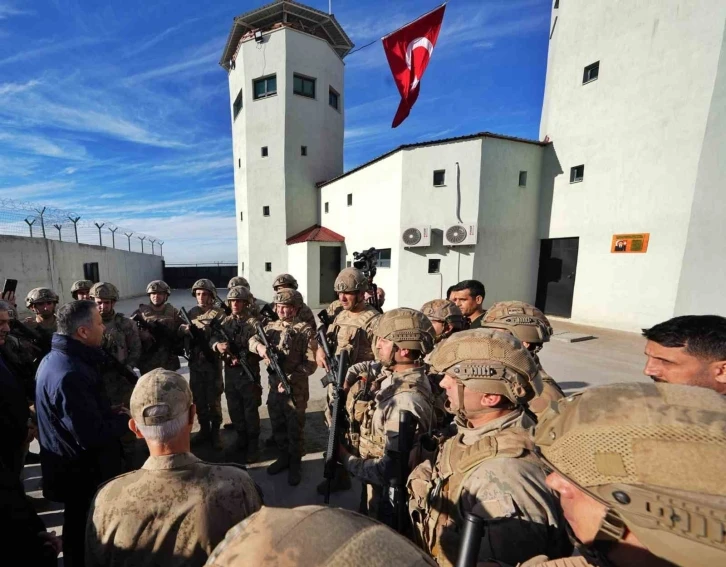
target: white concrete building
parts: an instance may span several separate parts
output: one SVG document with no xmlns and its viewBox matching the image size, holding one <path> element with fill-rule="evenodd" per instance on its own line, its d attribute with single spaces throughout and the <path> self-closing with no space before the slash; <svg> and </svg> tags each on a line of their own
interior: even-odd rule
<svg viewBox="0 0 726 567">
<path fill-rule="evenodd" d="M 463 279 L 480 279 L 488 289 L 485 305 L 504 299 L 522 299 L 575 322 L 633 330 L 685 313 L 726 313 L 726 296 L 720 286 L 726 275 L 726 159 L 726 45 L 725 40 L 726 0 L 644 0 L 640 2 L 554 2 L 545 95 L 539 142 L 486 133 L 402 146 L 343 175 L 343 58 L 353 45 L 333 17 L 288 0 L 281 0 L 236 18 L 221 63 L 229 72 L 235 166 L 240 268 L 258 296 L 269 300 L 273 276 L 286 270 L 294 274 L 309 305 L 331 301 L 334 274 L 353 259 L 351 254 L 374 246 L 381 251 L 376 283 L 387 290 L 387 307 L 420 305 L 444 294 L 449 286 Z M 276 76 L 274 93 L 265 78 Z M 421 234 L 417 244 L 403 238 Z"/>
</svg>

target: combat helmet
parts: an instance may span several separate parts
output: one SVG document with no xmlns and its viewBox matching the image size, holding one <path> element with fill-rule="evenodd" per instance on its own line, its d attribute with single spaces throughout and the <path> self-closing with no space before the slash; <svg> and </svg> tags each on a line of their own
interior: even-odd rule
<svg viewBox="0 0 726 567">
<path fill-rule="evenodd" d="M 171 292 L 171 289 L 165 281 L 159 280 L 154 280 L 148 284 L 146 290 L 146 294 L 157 293 L 165 293 L 170 296 Z"/>
<path fill-rule="evenodd" d="M 209 292 L 216 298 L 216 288 L 214 284 L 211 280 L 204 278 L 206 279 L 200 279 L 195 282 L 192 287 L 191 294 L 195 297 L 195 290 L 200 289 L 205 290 Z"/>
<path fill-rule="evenodd" d="M 459 386 L 459 409 L 456 414 L 465 418 L 462 409 L 463 387 L 482 394 L 497 394 L 503 396 L 515 405 L 523 405 L 542 392 L 542 382 L 536 363 L 528 351 L 516 337 L 490 329 L 479 328 L 460 332 L 453 335 L 441 344 L 432 354 L 429 361 L 434 372 L 441 374 L 445 373 L 456 379 Z M 467 416 L 477 415 L 475 412 L 467 412 Z"/>
<path fill-rule="evenodd" d="M 228 289 L 232 289 L 234 287 L 241 286 L 247 288 L 249 291 L 250 287 L 249 282 L 245 278 L 241 276 L 237 276 L 230 279 L 227 286 Z"/>
<path fill-rule="evenodd" d="M 52 290 L 48 288 L 44 288 L 35 288 L 29 291 L 26 297 L 26 305 L 29 309 L 34 303 L 53 302 L 58 303 L 59 299 L 58 295 Z"/>
<path fill-rule="evenodd" d="M 543 343 L 549 341 L 553 331 L 551 324 L 542 311 L 532 305 L 519 301 L 505 301 L 496 303 L 489 308 L 483 317 L 482 322 L 483 327 L 500 329 L 510 332 L 521 341 L 534 345 L 535 352 L 540 350 Z"/>
<path fill-rule="evenodd" d="M 94 284 L 90 290 L 89 295 L 93 298 L 116 301 L 119 299 L 119 291 L 113 284 L 106 282 L 99 282 Z"/>
<path fill-rule="evenodd" d="M 250 290 L 242 286 L 235 286 L 230 289 L 227 295 L 227 301 L 232 300 L 241 300 L 245 302 L 250 303 L 254 300 Z"/>
<path fill-rule="evenodd" d="M 432 351 L 434 340 L 434 329 L 427 317 L 419 311 L 408 308 L 398 308 L 387 312 L 377 318 L 377 324 L 375 328 L 375 335 L 380 338 L 389 340 L 399 348 L 419 351 L 422 355 Z M 384 366 L 392 366 L 393 360 L 380 360 Z"/>
<path fill-rule="evenodd" d="M 653 554 L 679 566 L 726 565 L 726 457 L 726 398 L 707 388 L 663 383 L 631 383 L 592 387 L 552 405 L 541 417 L 535 436 L 535 442 L 546 465 L 606 506 L 607 510 L 594 543 L 584 551 L 597 555 L 600 539 L 610 544 L 623 538 L 626 528 Z"/>
<path fill-rule="evenodd" d="M 85 290 L 88 291 L 92 288 L 93 284 L 92 280 L 76 280 L 72 285 L 70 290 L 72 297 L 76 298 L 77 292 Z"/>
<path fill-rule="evenodd" d="M 206 565 L 210 567 L 236 567 L 240 565 L 324 565 L 328 567 L 345 567 L 353 565 L 365 565 L 369 567 L 388 567 L 392 565 L 403 565 L 411 567 L 436 566 L 436 563 L 410 541 L 379 522 L 358 513 L 339 508 L 310 505 L 291 509 L 278 508 L 266 506 L 230 529 L 209 557 Z"/>
<path fill-rule="evenodd" d="M 292 305 L 297 308 L 301 307 L 303 303 L 302 295 L 296 290 L 288 288 L 284 288 L 276 292 L 271 303 L 280 304 Z"/>
<path fill-rule="evenodd" d="M 345 268 L 337 275 L 334 285 L 334 291 L 338 293 L 346 293 L 363 292 L 368 289 L 368 281 L 363 272 L 355 268 Z"/>
<path fill-rule="evenodd" d="M 298 289 L 298 283 L 296 279 L 292 275 L 285 273 L 286 274 L 281 274 L 276 277 L 272 285 L 273 289 L 275 289 L 280 286 L 285 286 L 286 288 Z"/>
<path fill-rule="evenodd" d="M 454 331 L 459 331 L 465 328 L 465 320 L 459 307 L 454 302 L 444 299 L 437 299 L 425 303 L 422 307 L 420 311 L 430 319 L 428 320 L 444 322 L 450 325 Z"/>
</svg>

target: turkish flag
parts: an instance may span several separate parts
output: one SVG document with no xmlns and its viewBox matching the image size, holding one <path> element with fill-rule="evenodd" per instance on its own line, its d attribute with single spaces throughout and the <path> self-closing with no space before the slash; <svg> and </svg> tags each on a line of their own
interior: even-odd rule
<svg viewBox="0 0 726 567">
<path fill-rule="evenodd" d="M 444 4 L 392 33 L 382 39 L 384 50 L 401 97 L 401 101 L 391 126 L 395 128 L 406 119 L 418 97 L 420 89 L 420 82 L 431 58 L 441 27 L 446 5 Z"/>
</svg>

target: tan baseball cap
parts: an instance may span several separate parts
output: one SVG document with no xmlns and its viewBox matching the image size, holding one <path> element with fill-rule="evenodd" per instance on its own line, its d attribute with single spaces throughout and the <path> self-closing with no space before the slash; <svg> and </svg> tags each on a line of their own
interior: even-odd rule
<svg viewBox="0 0 726 567">
<path fill-rule="evenodd" d="M 136 384 L 131 397 L 130 406 L 131 417 L 139 424 L 148 426 L 155 425 L 160 425 L 177 417 L 188 410 L 193 402 L 192 393 L 186 380 L 178 373 L 160 368 L 157 368 L 143 375 Z M 147 415 L 150 409 L 156 407 L 165 408 L 165 411 L 155 411 L 153 415 Z"/>
</svg>

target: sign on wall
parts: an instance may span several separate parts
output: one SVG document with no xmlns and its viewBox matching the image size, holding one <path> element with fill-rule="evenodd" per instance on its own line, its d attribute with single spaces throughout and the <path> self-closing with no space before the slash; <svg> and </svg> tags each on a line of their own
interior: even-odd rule
<svg viewBox="0 0 726 567">
<path fill-rule="evenodd" d="M 643 253 L 647 252 L 649 237 L 649 233 L 643 233 L 639 234 L 617 234 L 612 236 L 611 253 Z"/>
</svg>

